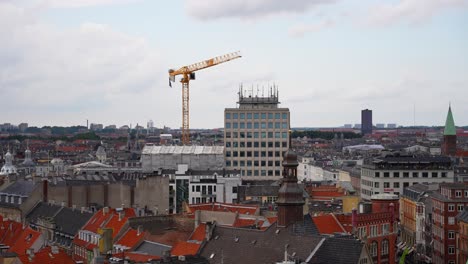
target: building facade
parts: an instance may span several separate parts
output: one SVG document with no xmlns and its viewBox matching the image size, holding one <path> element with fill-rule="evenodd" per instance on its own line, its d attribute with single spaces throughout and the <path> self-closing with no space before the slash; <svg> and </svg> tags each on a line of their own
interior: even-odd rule
<svg viewBox="0 0 468 264">
<path fill-rule="evenodd" d="M 371 134 L 372 134 L 372 110 L 366 109 L 365 109 L 361 111 L 361 131 L 362 135 Z"/>
<path fill-rule="evenodd" d="M 468 261 L 468 206 L 467 208 L 466 206 L 464 211 L 458 214 L 457 218 L 458 222 L 457 247 L 457 263 L 467 263 Z"/>
<path fill-rule="evenodd" d="M 277 180 L 281 178 L 281 174 L 282 168 L 281 164 L 283 153 L 289 148 L 289 141 L 290 113 L 288 108 L 279 108 L 278 94 L 276 90 L 267 96 L 263 97 L 250 95 L 246 97 L 241 90 L 239 93 L 239 108 L 226 108 L 224 115 L 224 128 L 225 156 L 226 168 L 231 169 L 235 169 L 241 171 L 242 178 L 248 180 Z"/>
<path fill-rule="evenodd" d="M 441 184 L 439 192 L 432 195 L 433 211 L 433 217 L 432 234 L 434 251 L 433 252 L 432 259 L 434 264 L 447 264 L 464 263 L 462 262 L 457 262 L 456 247 L 457 247 L 456 238 L 456 234 L 458 230 L 458 226 L 456 220 L 458 214 L 464 211 L 465 206 L 468 206 L 468 184 L 460 183 L 453 183 L 449 184 Z"/>
<path fill-rule="evenodd" d="M 433 157 L 427 156 L 420 157 L 414 156 L 389 156 L 385 157 L 380 157 L 365 161 L 361 170 L 361 198 L 369 200 L 372 194 L 388 193 L 399 195 L 403 193 L 403 189 L 417 183 L 435 183 L 454 182 L 454 177 L 453 166 L 450 157 L 437 156 Z"/>
</svg>

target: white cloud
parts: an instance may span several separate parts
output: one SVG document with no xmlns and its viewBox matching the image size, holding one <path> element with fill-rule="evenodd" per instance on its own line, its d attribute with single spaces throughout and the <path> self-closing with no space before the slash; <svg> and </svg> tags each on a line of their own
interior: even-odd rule
<svg viewBox="0 0 468 264">
<path fill-rule="evenodd" d="M 453 9 L 468 6 L 468 0 L 400 0 L 394 3 L 384 3 L 374 6 L 370 10 L 370 14 L 368 18 L 370 24 L 375 25 L 387 25 L 403 21 L 407 21 L 411 23 L 420 23 L 430 19 L 439 13 L 449 9 Z"/>
<path fill-rule="evenodd" d="M 49 7 L 54 8 L 71 8 L 88 7 L 92 6 L 105 5 L 124 4 L 139 1 L 137 0 L 40 0 L 41 3 Z"/>
<path fill-rule="evenodd" d="M 204 20 L 212 20 L 224 18 L 254 19 L 276 15 L 293 14 L 300 14 L 320 5 L 334 3 L 338 0 L 293 0 L 289 1 L 281 0 L 238 0 L 234 1 L 228 0 L 205 0 L 201 1 L 197 0 L 187 0 L 185 7 L 189 15 L 197 19 Z"/>
<path fill-rule="evenodd" d="M 289 32 L 288 32 L 290 36 L 295 37 L 303 37 L 306 33 L 317 32 L 326 28 L 332 27 L 335 23 L 333 20 L 328 19 L 320 22 L 316 24 L 297 24 L 291 27 L 290 26 Z"/>
<path fill-rule="evenodd" d="M 43 124 L 50 113 L 75 112 L 68 116 L 72 119 L 83 113 L 97 116 L 96 109 L 102 110 L 103 106 L 111 105 L 129 98 L 137 93 L 143 97 L 163 81 L 159 76 L 166 76 L 161 64 L 160 54 L 149 45 L 145 39 L 121 33 L 107 26 L 93 23 L 85 23 L 77 28 L 62 29 L 35 20 L 33 11 L 0 1 L 0 89 L 3 105 L 8 111 L 5 118 L 24 119 L 16 114 L 23 110 L 28 112 L 28 122 Z M 155 102 L 163 106 L 167 104 L 162 98 L 155 98 Z M 63 114 L 54 121 L 61 122 L 67 119 L 67 115 Z"/>
</svg>

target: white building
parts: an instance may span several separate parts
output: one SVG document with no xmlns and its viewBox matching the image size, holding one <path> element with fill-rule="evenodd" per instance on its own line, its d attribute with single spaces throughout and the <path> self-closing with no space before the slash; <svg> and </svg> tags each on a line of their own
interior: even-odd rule
<svg viewBox="0 0 468 264">
<path fill-rule="evenodd" d="M 383 193 L 397 194 L 398 195 L 403 193 L 403 189 L 412 185 L 419 183 L 431 183 L 454 182 L 454 170 L 450 157 L 438 156 L 435 157 L 431 156 L 424 157 L 406 156 L 398 156 L 396 157 L 382 157 L 367 161 L 363 165 L 361 171 L 361 199 L 370 200 L 371 195 Z"/>
<path fill-rule="evenodd" d="M 237 194 L 237 187 L 241 185 L 241 178 L 238 171 L 218 170 L 190 170 L 186 164 L 180 164 L 177 171 L 169 172 L 170 182 L 170 207 L 171 213 L 179 213 L 183 210 L 182 205 L 185 202 L 189 204 L 210 203 L 216 202 L 225 203 L 237 203 L 238 199 Z"/>
</svg>

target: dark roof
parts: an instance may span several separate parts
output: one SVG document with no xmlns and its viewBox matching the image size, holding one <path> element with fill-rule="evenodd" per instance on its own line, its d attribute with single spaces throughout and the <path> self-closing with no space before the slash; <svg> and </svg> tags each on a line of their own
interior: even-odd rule
<svg viewBox="0 0 468 264">
<path fill-rule="evenodd" d="M 391 163 L 421 163 L 440 162 L 451 163 L 451 161 L 450 157 L 442 156 L 399 156 L 393 157 L 389 156 L 391 157 L 380 157 L 373 160 L 374 163 L 384 162 Z"/>
<path fill-rule="evenodd" d="M 87 222 L 94 214 L 87 212 L 82 212 L 79 210 L 46 203 L 40 202 L 29 212 L 26 218 L 31 224 L 36 224 L 39 218 L 48 218 L 56 224 L 56 230 L 60 232 L 74 236 Z"/>
<path fill-rule="evenodd" d="M 331 238 L 327 238 L 317 250 L 309 263 L 321 264 L 336 263 L 359 263 L 360 256 L 363 249 L 364 243 L 357 239 L 351 236 L 346 236 L 337 238 L 333 237 Z"/>
<path fill-rule="evenodd" d="M 64 233 L 69 234 L 74 236 L 89 220 L 93 215 L 93 213 L 86 212 L 82 212 L 78 209 L 73 210 L 72 208 L 64 207 L 55 215 L 54 220 L 59 231 Z"/>
<path fill-rule="evenodd" d="M 31 181 L 28 181 L 18 180 L 7 187 L 1 191 L 0 192 L 14 195 L 27 196 L 29 196 L 34 189 L 35 185 L 35 183 Z"/>
<path fill-rule="evenodd" d="M 134 250 L 137 252 L 142 252 L 155 256 L 163 256 L 165 251 L 170 251 L 172 247 L 167 245 L 162 244 L 145 240 Z"/>
<path fill-rule="evenodd" d="M 277 228 L 273 225 L 265 231 L 244 229 L 216 226 L 212 238 L 201 251 L 201 255 L 206 258 L 212 263 L 275 263 L 284 259 L 284 254 L 285 246 L 288 245 L 288 252 L 290 255 L 294 254 L 297 260 L 305 261 L 317 245 L 321 241 L 322 237 L 315 235 L 302 235 L 294 234 L 292 224 L 287 228 Z"/>
</svg>

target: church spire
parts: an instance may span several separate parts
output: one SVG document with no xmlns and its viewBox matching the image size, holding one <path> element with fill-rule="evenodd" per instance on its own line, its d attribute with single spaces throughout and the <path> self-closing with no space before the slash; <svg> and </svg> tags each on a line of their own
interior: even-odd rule
<svg viewBox="0 0 468 264">
<path fill-rule="evenodd" d="M 449 108 L 445 124 L 444 133 L 444 135 L 456 135 L 456 129 L 452 113 L 451 109 L 451 105 L 449 105 Z"/>
</svg>

